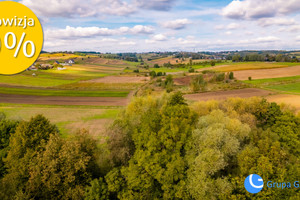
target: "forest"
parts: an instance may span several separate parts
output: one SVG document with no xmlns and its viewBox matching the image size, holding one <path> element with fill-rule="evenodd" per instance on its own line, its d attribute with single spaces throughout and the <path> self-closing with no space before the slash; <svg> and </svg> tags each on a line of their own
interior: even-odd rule
<svg viewBox="0 0 300 200">
<path fill-rule="evenodd" d="M 135 98 L 118 116 L 112 125 L 106 130 L 108 138 L 94 138 L 88 131 L 81 129 L 73 137 L 63 138 L 55 125 L 41 115 L 34 116 L 28 121 L 13 121 L 6 118 L 4 114 L 0 114 L 0 199 L 85 199 L 89 200 L 110 199 L 267 199 L 300 199 L 299 188 L 283 189 L 271 189 L 266 187 L 259 193 L 254 195 L 247 192 L 244 187 L 244 180 L 250 174 L 254 173 L 258 174 L 265 180 L 273 180 L 277 182 L 282 182 L 290 180 L 300 180 L 300 116 L 287 106 L 269 102 L 264 99 L 256 97 L 246 99 L 236 98 L 230 98 L 226 100 L 189 103 L 185 100 L 180 92 L 176 92 L 156 97 L 151 96 Z"/>
</svg>

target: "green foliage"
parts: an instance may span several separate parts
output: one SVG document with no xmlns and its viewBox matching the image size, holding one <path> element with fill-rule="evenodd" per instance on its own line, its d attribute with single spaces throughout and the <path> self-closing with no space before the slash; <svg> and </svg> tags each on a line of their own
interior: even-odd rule
<svg viewBox="0 0 300 200">
<path fill-rule="evenodd" d="M 104 200 L 109 199 L 109 194 L 107 186 L 102 177 L 98 179 L 94 179 L 86 189 L 85 198 L 85 200 Z"/>
<path fill-rule="evenodd" d="M 234 79 L 234 74 L 235 73 L 231 72 L 229 74 L 229 79 L 232 80 Z"/>
<path fill-rule="evenodd" d="M 252 81 L 252 77 L 248 77 L 248 80 L 251 81 Z"/>
<path fill-rule="evenodd" d="M 0 198 L 4 194 L 4 199 L 13 196 L 18 192 L 24 191 L 26 183 L 29 179 L 29 171 L 28 167 L 36 156 L 38 152 L 44 149 L 44 145 L 49 139 L 51 134 L 57 134 L 57 130 L 56 126 L 52 125 L 46 118 L 40 115 L 35 116 L 28 122 L 20 122 L 16 129 L 15 133 L 11 135 L 9 144 L 7 157 L 4 159 L 5 163 L 5 167 L 7 168 L 7 173 L 2 180 L 1 185 L 6 187 L 1 187 Z"/>
<path fill-rule="evenodd" d="M 195 71 L 195 69 L 193 68 L 189 68 L 188 72 L 190 73 L 194 73 Z"/>
<path fill-rule="evenodd" d="M 156 77 L 156 72 L 155 71 L 151 71 L 149 74 L 152 78 Z"/>
<path fill-rule="evenodd" d="M 225 80 L 225 73 L 218 73 L 218 75 L 217 73 L 215 77 L 217 82 L 220 82 Z"/>
<path fill-rule="evenodd" d="M 6 172 L 6 169 L 3 161 L 7 155 L 9 143 L 10 136 L 14 133 L 16 128 L 19 122 L 7 120 L 6 121 L 5 116 L 3 113 L 4 118 L 3 116 L 1 120 L 0 118 L 0 177 L 1 179 Z M 1 112 L 0 114 L 1 116 Z"/>
<path fill-rule="evenodd" d="M 199 75 L 195 77 L 191 80 L 190 85 L 192 91 L 195 92 L 201 91 L 205 91 L 205 86 L 206 88 L 207 83 L 204 79 L 203 75 Z"/>
<path fill-rule="evenodd" d="M 159 68 L 161 67 L 157 64 L 154 64 L 154 68 Z"/>
<path fill-rule="evenodd" d="M 166 88 L 166 90 L 168 93 L 173 91 L 174 82 L 173 79 L 172 75 L 167 75 L 165 81 L 163 83 L 164 88 Z"/>
<path fill-rule="evenodd" d="M 189 142 L 193 125 L 195 121 L 195 116 L 184 102 L 180 93 L 176 93 L 166 102 L 162 104 L 152 103 L 151 105 L 147 104 L 138 104 L 139 100 L 129 107 L 136 107 L 143 113 L 139 113 L 139 118 L 132 118 L 139 121 L 132 134 L 132 139 L 136 148 L 134 153 L 129 161 L 128 166 L 124 166 L 120 169 L 116 169 L 109 173 L 106 179 L 108 183 L 108 187 L 111 192 L 118 192 L 119 199 L 147 199 L 164 198 L 168 199 L 181 198 L 187 198 L 186 187 L 186 177 L 185 168 L 187 167 L 185 157 L 186 153 L 189 148 Z M 139 107 L 143 107 L 142 111 Z"/>
<path fill-rule="evenodd" d="M 240 120 L 228 118 L 221 110 L 215 110 L 210 114 L 200 118 L 196 128 L 193 132 L 193 147 L 190 153 L 190 168 L 188 171 L 188 181 L 189 179 L 188 187 L 191 194 L 194 199 L 216 199 L 223 195 L 230 194 L 232 191 L 232 186 L 227 176 L 230 172 L 234 163 L 232 158 L 236 156 L 247 138 L 249 137 L 250 127 L 246 124 L 241 123 Z"/>
<path fill-rule="evenodd" d="M 213 60 L 211 60 L 210 63 L 211 66 L 215 66 L 216 64 L 217 63 Z"/>
</svg>

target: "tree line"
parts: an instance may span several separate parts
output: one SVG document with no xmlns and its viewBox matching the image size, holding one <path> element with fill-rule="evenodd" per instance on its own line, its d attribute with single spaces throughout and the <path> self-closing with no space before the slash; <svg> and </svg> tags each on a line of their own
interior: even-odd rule
<svg viewBox="0 0 300 200">
<path fill-rule="evenodd" d="M 287 106 L 280 106 L 260 98 L 252 98 L 246 99 L 234 98 L 222 101 L 199 102 L 188 105 L 180 92 L 157 97 L 148 96 L 134 99 L 120 114 L 106 133 L 109 137 L 106 142 L 101 143 L 90 136 L 87 131 L 81 130 L 72 137 L 66 138 L 61 137 L 57 128 L 51 122 L 41 115 L 36 116 L 27 121 L 16 122 L 6 119 L 4 115 L 0 115 L 0 149 L 1 155 L 0 170 L 0 199 L 160 199 L 250 199 L 255 197 L 244 189 L 244 179 L 250 174 L 254 173 L 258 174 L 265 180 L 274 180 L 278 182 L 286 180 L 300 180 L 300 148 L 300 118 Z M 281 199 L 292 198 L 296 199 L 300 197 L 297 189 L 270 189 L 265 187 L 261 192 L 254 196 L 258 199 Z"/>
</svg>

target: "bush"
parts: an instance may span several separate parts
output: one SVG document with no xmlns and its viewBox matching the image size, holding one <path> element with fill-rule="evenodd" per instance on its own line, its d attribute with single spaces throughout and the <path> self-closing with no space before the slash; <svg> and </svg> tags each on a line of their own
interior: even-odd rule
<svg viewBox="0 0 300 200">
<path fill-rule="evenodd" d="M 225 77 L 225 73 L 220 73 L 216 75 L 216 81 L 219 82 L 224 81 Z"/>
<path fill-rule="evenodd" d="M 163 73 L 161 72 L 157 72 L 157 76 L 163 76 Z"/>
<path fill-rule="evenodd" d="M 252 77 L 248 77 L 248 80 L 251 81 L 252 79 Z"/>
<path fill-rule="evenodd" d="M 139 69 L 136 69 L 132 71 L 135 73 L 139 73 Z"/>
<path fill-rule="evenodd" d="M 195 72 L 195 69 L 193 68 L 189 68 L 188 72 L 191 73 Z"/>
<path fill-rule="evenodd" d="M 161 67 L 157 64 L 154 64 L 154 68 L 159 68 Z"/>
<path fill-rule="evenodd" d="M 149 74 L 152 78 L 156 77 L 156 72 L 155 71 L 151 71 Z"/>
<path fill-rule="evenodd" d="M 205 81 L 203 77 L 203 75 L 199 75 L 197 76 L 191 80 L 190 86 L 192 91 L 195 92 L 197 92 L 201 90 L 202 91 L 204 91 L 207 83 Z"/>
<path fill-rule="evenodd" d="M 229 78 L 230 80 L 234 79 L 234 73 L 232 72 L 229 73 Z"/>
</svg>

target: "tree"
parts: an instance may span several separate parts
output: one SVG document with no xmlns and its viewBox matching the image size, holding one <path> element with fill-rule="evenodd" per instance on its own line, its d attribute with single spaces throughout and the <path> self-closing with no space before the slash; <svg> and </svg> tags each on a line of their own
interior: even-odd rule
<svg viewBox="0 0 300 200">
<path fill-rule="evenodd" d="M 173 89 L 174 82 L 173 79 L 172 75 L 168 75 L 167 74 L 166 79 L 164 82 L 164 87 L 166 88 L 167 92 L 171 92 Z"/>
<path fill-rule="evenodd" d="M 39 152 L 29 165 L 29 178 L 27 183 L 26 181 L 25 191 L 30 197 L 34 197 L 38 199 L 82 199 L 85 193 L 85 188 L 91 180 L 91 175 L 87 171 L 91 156 L 86 153 L 80 141 L 76 140 L 72 140 L 66 141 L 58 136 L 57 134 L 52 134 L 48 142 L 44 147 L 44 151 Z"/>
<path fill-rule="evenodd" d="M 192 128 L 195 122 L 195 115 L 188 107 L 184 101 L 181 94 L 176 93 L 166 102 L 159 106 L 151 106 L 143 105 L 148 108 L 143 110 L 140 114 L 139 125 L 135 127 L 132 136 L 134 143 L 135 151 L 127 166 L 122 167 L 114 170 L 107 175 L 106 179 L 110 191 L 118 193 L 118 198 L 123 199 L 145 199 L 166 198 L 170 199 L 179 198 L 188 198 L 188 194 L 186 188 L 186 175 L 185 171 L 187 164 L 185 156 L 189 146 L 189 142 L 191 135 Z"/>
<path fill-rule="evenodd" d="M 29 174 L 28 167 L 32 161 L 36 156 L 38 151 L 42 151 L 44 149 L 43 145 L 47 142 L 52 134 L 57 134 L 57 130 L 56 126 L 51 124 L 46 118 L 41 115 L 37 115 L 36 117 L 31 118 L 29 122 L 24 121 L 19 123 L 14 134 L 11 135 L 9 144 L 7 157 L 4 159 L 5 165 L 7 169 L 7 173 L 1 182 L 0 197 L 1 199 L 5 199 L 12 197 L 18 192 L 22 192 L 25 188 L 25 184 L 29 179 Z"/>
<path fill-rule="evenodd" d="M 234 79 L 234 74 L 235 73 L 231 72 L 229 74 L 229 79 L 232 80 Z"/>
<path fill-rule="evenodd" d="M 191 89 L 193 92 L 204 91 L 207 84 L 205 80 L 204 79 L 203 75 L 199 75 L 195 77 L 191 80 L 190 85 Z"/>
<path fill-rule="evenodd" d="M 238 54 L 235 54 L 232 58 L 232 62 L 240 62 L 241 58 L 242 57 Z"/>
<path fill-rule="evenodd" d="M 223 195 L 229 195 L 232 191 L 232 186 L 227 176 L 234 169 L 232 169 L 235 164 L 232 158 L 236 156 L 247 138 L 249 137 L 250 127 L 246 124 L 241 123 L 239 120 L 229 118 L 221 110 L 215 110 L 208 115 L 200 118 L 195 130 L 193 132 L 193 147 L 188 154 L 190 159 L 189 161 L 188 180 L 188 188 L 190 193 L 194 199 L 217 199 Z"/>
<path fill-rule="evenodd" d="M 154 64 L 154 68 L 159 68 L 161 67 L 157 64 Z"/>
<path fill-rule="evenodd" d="M 9 143 L 10 136 L 14 133 L 16 128 L 18 124 L 18 122 L 16 121 L 7 120 L 5 119 L 5 115 L 2 115 L 4 117 L 1 117 L 0 122 L 0 177 L 1 179 L 6 172 L 6 169 L 3 161 L 7 155 Z M 1 112 L 0 114 L 1 115 Z"/>
<path fill-rule="evenodd" d="M 109 194 L 107 186 L 102 177 L 98 179 L 94 179 L 86 189 L 85 198 L 85 200 L 104 200 L 109 199 Z"/>
</svg>

